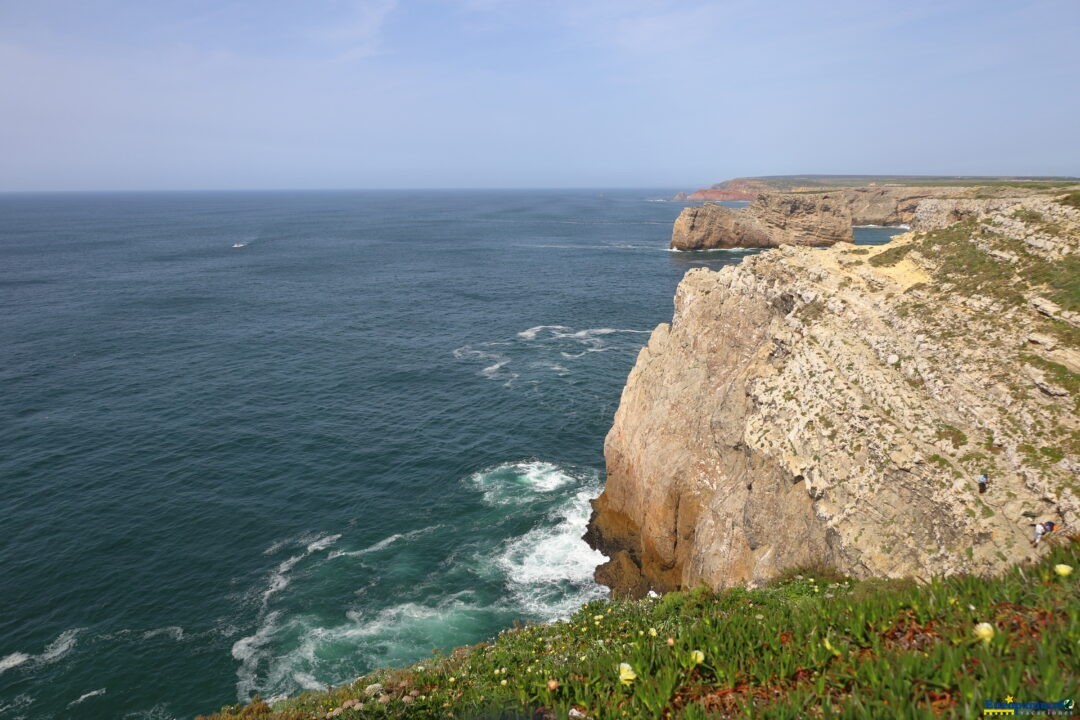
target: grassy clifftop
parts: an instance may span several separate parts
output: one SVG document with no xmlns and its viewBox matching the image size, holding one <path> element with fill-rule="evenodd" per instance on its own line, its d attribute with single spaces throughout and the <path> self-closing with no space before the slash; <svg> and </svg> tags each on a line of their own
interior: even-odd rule
<svg viewBox="0 0 1080 720">
<path fill-rule="evenodd" d="M 493 640 L 406 668 L 378 671 L 326 693 L 309 693 L 271 705 L 262 702 L 226 708 L 212 718 L 489 718 L 608 718 L 849 717 L 854 718 L 979 717 L 986 701 L 1080 701 L 1080 537 L 1058 537 L 1041 563 L 1018 566 L 993 579 L 961 575 L 920 586 L 908 581 L 852 581 L 821 569 L 796 572 L 764 589 L 671 593 L 658 600 L 596 602 L 584 607 L 567 622 L 507 630 Z"/>
</svg>

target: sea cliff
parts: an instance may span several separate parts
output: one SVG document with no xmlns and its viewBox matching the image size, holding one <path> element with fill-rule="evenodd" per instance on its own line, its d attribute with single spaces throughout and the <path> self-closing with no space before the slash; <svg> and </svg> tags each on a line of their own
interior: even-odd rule
<svg viewBox="0 0 1080 720">
<path fill-rule="evenodd" d="M 1080 211 L 1059 195 L 971 197 L 924 196 L 913 202 L 866 202 L 875 219 L 904 220 L 925 230 L 907 233 L 883 248 L 859 248 L 846 243 L 823 250 L 788 245 L 719 271 L 691 270 L 677 289 L 673 321 L 656 327 L 628 378 L 605 448 L 608 482 L 596 504 L 586 539 L 611 558 L 596 574 L 620 596 L 706 584 L 715 588 L 765 581 L 790 566 L 823 561 L 855 576 L 928 577 L 962 572 L 985 573 L 1036 555 L 1030 524 L 1051 519 L 1073 528 L 1079 518 L 1080 303 L 1075 279 L 1080 276 Z M 988 491 L 981 494 L 975 480 L 983 472 L 991 478 Z"/>
<path fill-rule="evenodd" d="M 700 250 L 742 247 L 778 247 L 784 245 L 826 246 L 852 239 L 851 226 L 867 225 L 902 226 L 925 230 L 938 229 L 967 218 L 1013 206 L 1041 193 L 1028 188 L 1009 186 L 989 188 L 979 187 L 868 186 L 863 187 L 789 191 L 768 190 L 758 193 L 749 207 L 736 209 L 709 203 L 685 207 L 673 226 L 670 247 L 677 250 Z"/>
</svg>

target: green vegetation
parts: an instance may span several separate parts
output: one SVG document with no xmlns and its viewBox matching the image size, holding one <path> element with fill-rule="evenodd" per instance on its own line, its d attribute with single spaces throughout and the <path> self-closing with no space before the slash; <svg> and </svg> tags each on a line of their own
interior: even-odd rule
<svg viewBox="0 0 1080 720">
<path fill-rule="evenodd" d="M 459 650 L 404 669 L 378 671 L 327 693 L 309 693 L 271 705 L 261 702 L 223 709 L 217 720 L 248 718 L 310 719 L 328 716 L 347 718 L 631 718 L 867 718 L 978 717 L 986 700 L 1055 701 L 1076 696 L 1080 681 L 1080 571 L 1069 575 L 1059 564 L 1080 570 L 1080 539 L 1051 536 L 1049 556 L 1041 564 L 1016 567 L 995 579 L 960 576 L 920 585 L 904 580 L 850 581 L 822 568 L 789 573 L 769 587 L 755 590 L 735 589 L 716 594 L 706 590 L 669 594 L 658 600 L 595 602 L 583 607 L 570 621 L 503 631 L 494 641 Z"/>
<path fill-rule="evenodd" d="M 1026 208 L 1022 208 L 1017 210 L 1013 213 L 1013 217 L 1025 223 L 1041 223 L 1045 221 L 1045 217 L 1039 212 Z"/>
<path fill-rule="evenodd" d="M 1056 200 L 1061 204 L 1080 209 L 1080 190 L 1076 190 Z"/>
<path fill-rule="evenodd" d="M 1026 302 L 1026 293 L 1041 295 L 1069 311 L 1080 311 L 1080 258 L 1071 255 L 1051 261 L 1029 252 L 1013 243 L 1001 246 L 1017 256 L 1017 262 L 1013 263 L 994 257 L 972 240 L 977 226 L 973 220 L 967 220 L 944 229 L 926 233 L 909 245 L 895 247 L 869 259 L 872 265 L 885 266 L 894 264 L 912 249 L 917 249 L 926 257 L 932 258 L 936 268 L 934 275 L 939 281 L 951 283 L 955 290 L 963 295 L 993 297 L 1013 307 Z M 983 241 L 992 245 L 1000 240 L 991 235 Z"/>
<path fill-rule="evenodd" d="M 956 450 L 967 444 L 968 439 L 965 433 L 953 426 L 944 423 L 940 423 L 936 432 L 936 438 L 939 440 L 947 439 Z"/>
<path fill-rule="evenodd" d="M 1033 354 L 1025 354 L 1020 357 L 1025 362 L 1043 371 L 1051 383 L 1065 389 L 1074 400 L 1074 407 L 1080 412 L 1080 374 L 1075 373 L 1063 365 Z"/>
<path fill-rule="evenodd" d="M 914 247 L 910 244 L 891 247 L 873 256 L 868 259 L 869 264 L 876 267 L 886 267 L 895 265 L 901 261 Z"/>
</svg>

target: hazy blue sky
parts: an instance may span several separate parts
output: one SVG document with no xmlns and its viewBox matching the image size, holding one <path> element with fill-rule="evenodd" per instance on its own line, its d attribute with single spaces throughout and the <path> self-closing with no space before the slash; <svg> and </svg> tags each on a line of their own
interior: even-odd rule
<svg viewBox="0 0 1080 720">
<path fill-rule="evenodd" d="M 1080 0 L 865 0 L 745 1 L 653 0 L 199 0 L 0 0 L 0 190 L 226 188 L 666 186 L 689 189 L 736 175 L 806 172 L 849 173 L 1080 174 Z"/>
</svg>

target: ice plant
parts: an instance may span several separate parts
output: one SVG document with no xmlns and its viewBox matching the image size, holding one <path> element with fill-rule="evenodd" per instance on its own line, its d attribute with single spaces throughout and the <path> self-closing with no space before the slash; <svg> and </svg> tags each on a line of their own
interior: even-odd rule
<svg viewBox="0 0 1080 720">
<path fill-rule="evenodd" d="M 652 627 L 650 627 L 648 631 L 649 636 L 652 637 L 656 637 L 658 633 L 656 629 Z"/>
<path fill-rule="evenodd" d="M 693 650 L 690 654 L 690 660 L 693 665 L 699 665 L 703 663 L 705 658 L 704 653 L 699 650 Z"/>
<path fill-rule="evenodd" d="M 1065 564 L 1058 564 L 1054 566 L 1054 571 L 1058 576 L 1062 577 L 1066 577 L 1070 575 L 1073 571 L 1072 566 Z"/>
<path fill-rule="evenodd" d="M 624 662 L 619 664 L 619 677 L 621 684 L 629 686 L 636 680 L 637 676 L 630 664 Z"/>
<path fill-rule="evenodd" d="M 547 681 L 547 687 L 549 691 L 556 691 L 559 687 L 559 683 L 556 679 L 552 679 Z"/>
<path fill-rule="evenodd" d="M 983 622 L 975 625 L 974 632 L 975 636 L 985 644 L 983 645 L 988 645 L 995 635 L 994 627 L 989 623 Z"/>
</svg>

